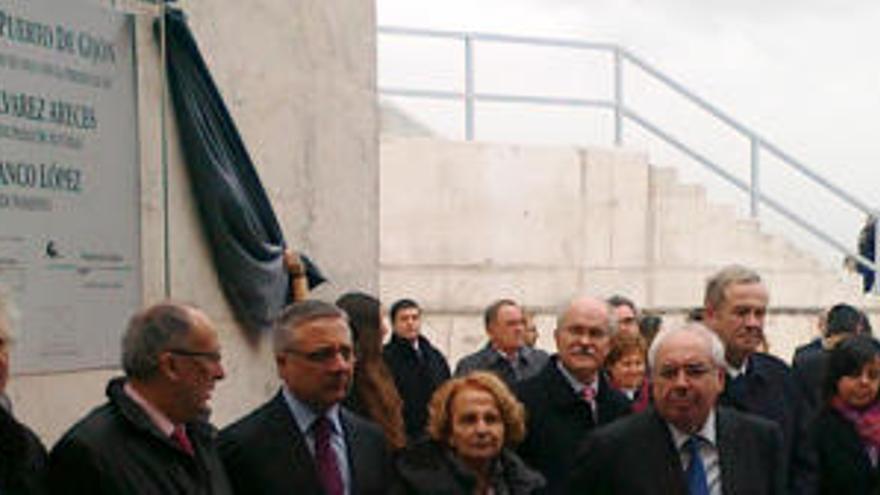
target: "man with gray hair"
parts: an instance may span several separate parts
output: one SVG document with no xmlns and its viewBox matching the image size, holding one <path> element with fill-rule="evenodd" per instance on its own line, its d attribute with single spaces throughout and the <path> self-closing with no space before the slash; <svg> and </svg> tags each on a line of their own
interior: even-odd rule
<svg viewBox="0 0 880 495">
<path fill-rule="evenodd" d="M 581 447 L 566 493 L 649 495 L 653 494 L 688 495 L 725 495 L 741 493 L 750 495 L 783 494 L 785 489 L 785 472 L 781 434 L 778 426 L 769 421 L 716 405 L 724 385 L 725 373 L 724 348 L 719 339 L 698 322 L 682 327 L 661 331 L 652 343 L 649 353 L 655 407 L 616 422 L 593 433 Z"/>
<path fill-rule="evenodd" d="M 161 302 L 136 313 L 130 320 L 122 341 L 122 364 L 126 377 L 111 380 L 107 388 L 108 402 L 94 410 L 70 429 L 53 448 L 50 457 L 50 482 L 53 493 L 78 494 L 232 494 L 231 488 L 214 444 L 215 430 L 206 421 L 210 411 L 208 404 L 216 382 L 224 377 L 218 337 L 213 325 L 206 315 L 194 306 L 173 302 Z"/>
<path fill-rule="evenodd" d="M 314 300 L 303 300 L 288 306 L 277 319 L 274 329 L 274 349 L 276 366 L 283 385 L 280 391 L 268 402 L 222 431 L 220 437 L 221 455 L 230 475 L 235 493 L 268 495 L 293 493 L 335 495 L 383 495 L 388 492 L 391 475 L 390 455 L 381 428 L 342 408 L 340 403 L 347 395 L 352 381 L 355 357 L 350 329 L 344 312 L 332 304 Z"/>
<path fill-rule="evenodd" d="M 12 413 L 10 401 L 6 393 L 6 387 L 9 375 L 9 353 L 12 340 L 14 313 L 9 294 L 0 286 L 0 400 L 0 473 L 0 493 L 7 493 L 28 495 L 44 493 L 45 475 L 47 460 L 46 451 L 39 439 L 28 427 L 16 420 Z"/>
<path fill-rule="evenodd" d="M 557 352 L 536 376 L 517 385 L 515 392 L 527 409 L 527 436 L 518 450 L 524 460 L 543 474 L 548 483 L 547 493 L 564 493 L 564 481 L 573 464 L 573 453 L 582 440 L 597 426 L 606 424 L 630 412 L 630 404 L 625 395 L 611 387 L 602 372 L 604 362 L 609 350 L 611 335 L 617 330 L 613 311 L 607 302 L 593 297 L 579 297 L 570 301 L 560 309 L 554 334 Z"/>
<path fill-rule="evenodd" d="M 720 404 L 763 417 L 777 423 L 782 431 L 788 471 L 789 492 L 793 495 L 809 495 L 817 490 L 815 453 L 809 442 L 807 403 L 788 365 L 778 358 L 758 351 L 764 336 L 764 326 L 770 294 L 759 274 L 753 270 L 739 265 L 731 265 L 721 269 L 707 281 L 704 299 L 704 314 L 706 326 L 716 333 L 724 345 L 726 381 L 719 399 Z"/>
</svg>

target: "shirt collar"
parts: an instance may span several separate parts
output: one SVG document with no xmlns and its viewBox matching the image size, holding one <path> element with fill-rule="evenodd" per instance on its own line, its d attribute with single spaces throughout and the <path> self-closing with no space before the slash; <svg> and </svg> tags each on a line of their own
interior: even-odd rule
<svg viewBox="0 0 880 495">
<path fill-rule="evenodd" d="M 690 437 L 695 435 L 714 446 L 716 445 L 716 415 L 713 407 L 709 414 L 701 429 L 693 434 L 686 433 L 680 430 L 669 422 L 667 424 L 671 433 L 677 450 L 681 450 L 684 444 Z"/>
<path fill-rule="evenodd" d="M 513 355 L 513 359 L 511 359 L 509 355 L 496 348 L 490 343 L 489 345 L 491 351 L 497 358 L 502 359 L 506 361 L 519 361 L 524 359 L 522 348 L 518 349 Z"/>
<path fill-rule="evenodd" d="M 592 382 L 585 384 L 581 382 L 565 368 L 561 360 L 556 359 L 556 365 L 560 372 L 578 396 L 582 396 L 584 388 L 591 387 L 594 392 L 594 397 L 598 397 L 599 387 L 598 373 L 597 371 L 596 376 Z"/>
<path fill-rule="evenodd" d="M 741 367 L 736 367 L 732 366 L 729 362 L 725 361 L 727 374 L 731 376 L 731 378 L 737 378 L 741 375 L 743 375 L 746 373 L 749 361 L 748 357 L 743 360 Z"/>
<path fill-rule="evenodd" d="M 313 423 L 320 415 L 319 413 L 314 411 L 310 406 L 296 398 L 286 385 L 282 389 L 283 397 L 297 424 L 301 432 L 306 433 L 309 431 Z M 339 412 L 339 405 L 335 404 L 323 414 L 330 420 L 335 432 L 341 434 L 342 431 Z"/>
<path fill-rule="evenodd" d="M 154 425 L 166 436 L 170 436 L 174 430 L 175 426 L 173 422 L 161 411 L 144 398 L 129 382 L 125 382 L 123 389 L 126 395 L 130 398 L 143 410 Z"/>
</svg>

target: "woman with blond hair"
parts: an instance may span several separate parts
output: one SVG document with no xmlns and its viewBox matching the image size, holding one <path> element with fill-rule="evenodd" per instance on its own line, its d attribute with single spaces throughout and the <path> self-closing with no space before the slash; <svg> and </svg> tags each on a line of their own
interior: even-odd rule
<svg viewBox="0 0 880 495">
<path fill-rule="evenodd" d="M 429 405 L 428 439 L 403 451 L 396 463 L 397 479 L 392 494 L 449 495 L 528 495 L 538 492 L 545 484 L 542 476 L 530 468 L 510 449 L 525 436 L 524 408 L 500 379 L 491 373 L 478 371 L 448 381 L 435 392 Z"/>
</svg>

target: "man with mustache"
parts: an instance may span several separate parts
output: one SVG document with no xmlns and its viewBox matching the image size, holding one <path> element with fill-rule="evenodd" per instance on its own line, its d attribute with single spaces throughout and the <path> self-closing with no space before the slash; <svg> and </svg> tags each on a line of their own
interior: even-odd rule
<svg viewBox="0 0 880 495">
<path fill-rule="evenodd" d="M 782 431 L 788 474 L 788 491 L 793 495 L 809 495 L 817 490 L 815 453 L 809 442 L 808 427 L 808 406 L 789 366 L 776 357 L 757 351 L 764 335 L 764 324 L 770 294 L 758 273 L 744 266 L 732 265 L 722 269 L 708 280 L 704 298 L 705 324 L 716 333 L 724 345 L 726 379 L 724 388 L 719 398 L 720 404 L 763 417 L 777 423 Z"/>
<path fill-rule="evenodd" d="M 554 335 L 557 352 L 537 375 L 519 384 L 515 391 L 527 410 L 527 435 L 518 452 L 528 464 L 540 471 L 548 482 L 547 493 L 564 493 L 564 481 L 574 464 L 574 452 L 588 433 L 596 427 L 610 422 L 630 412 L 629 402 L 625 395 L 610 386 L 601 371 L 610 346 L 610 339 L 616 328 L 613 311 L 607 302 L 593 297 L 578 297 L 566 304 L 558 314 Z"/>
<path fill-rule="evenodd" d="M 655 407 L 595 431 L 581 447 L 567 486 L 567 493 L 581 493 L 589 495 L 654 495 L 729 495 L 733 494 L 778 495 L 785 493 L 785 473 L 781 433 L 777 425 L 770 421 L 716 405 L 724 385 L 726 365 L 723 346 L 718 337 L 699 323 L 690 323 L 683 327 L 661 331 L 652 343 L 649 353 Z"/>
<path fill-rule="evenodd" d="M 315 300 L 303 300 L 288 306 L 277 319 L 274 330 L 274 346 L 276 366 L 284 386 L 270 401 L 222 431 L 220 435 L 220 451 L 236 493 L 269 495 L 296 493 L 306 495 L 383 495 L 389 490 L 391 469 L 390 455 L 381 428 L 339 406 L 349 391 L 353 375 L 355 355 L 347 318 L 342 310 L 331 304 Z"/>
<path fill-rule="evenodd" d="M 107 388 L 108 402 L 90 413 L 68 431 L 54 447 L 50 455 L 50 473 L 51 493 L 108 495 L 125 494 L 184 494 L 207 493 L 215 495 L 232 494 L 231 488 L 214 444 L 215 430 L 205 421 L 210 412 L 208 403 L 216 381 L 224 377 L 218 337 L 212 323 L 204 313 L 193 306 L 171 302 L 162 302 L 139 312 L 131 318 L 122 343 L 122 364 L 126 377 L 111 380 Z"/>
</svg>

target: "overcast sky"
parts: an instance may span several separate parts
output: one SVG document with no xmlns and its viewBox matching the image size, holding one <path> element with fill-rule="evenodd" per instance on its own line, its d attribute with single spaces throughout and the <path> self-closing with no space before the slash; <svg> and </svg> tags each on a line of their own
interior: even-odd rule
<svg viewBox="0 0 880 495">
<path fill-rule="evenodd" d="M 747 125 L 875 208 L 880 207 L 877 195 L 880 177 L 880 60 L 877 55 L 880 38 L 880 1 L 760 0 L 666 0 L 662 1 L 614 0 L 377 0 L 378 24 L 384 25 L 487 32 L 611 42 L 622 45 Z M 397 55 L 406 39 L 380 38 L 380 83 L 386 85 L 423 79 L 409 79 L 397 73 L 398 65 L 407 65 L 407 70 L 429 74 L 433 71 L 448 72 L 440 87 L 460 77 L 449 66 L 460 61 L 444 61 L 442 56 Z M 514 79 L 553 87 L 566 77 L 565 70 L 521 70 Z M 841 210 L 833 227 L 853 239 L 861 218 L 854 212 Z M 489 56 L 477 58 L 483 79 L 498 67 L 484 61 Z M 767 160 L 765 175 L 772 181 L 776 165 Z M 811 216 L 822 212 L 823 205 L 813 202 Z M 512 141 L 523 135 L 521 131 L 510 131 Z M 493 139 L 504 132 L 494 128 Z M 395 68 L 389 68 L 388 60 L 395 60 Z"/>
</svg>

